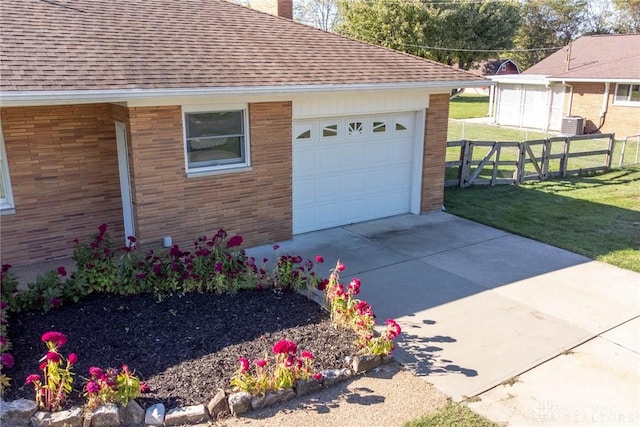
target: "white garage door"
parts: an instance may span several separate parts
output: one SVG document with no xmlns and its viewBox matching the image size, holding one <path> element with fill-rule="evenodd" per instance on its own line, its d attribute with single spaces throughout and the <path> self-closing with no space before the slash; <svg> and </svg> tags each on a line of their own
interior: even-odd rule
<svg viewBox="0 0 640 427">
<path fill-rule="evenodd" d="M 342 117 L 294 121 L 293 138 L 293 233 L 300 233 L 410 212 L 412 158 L 414 143 L 415 113 L 397 114 Z"/>
</svg>

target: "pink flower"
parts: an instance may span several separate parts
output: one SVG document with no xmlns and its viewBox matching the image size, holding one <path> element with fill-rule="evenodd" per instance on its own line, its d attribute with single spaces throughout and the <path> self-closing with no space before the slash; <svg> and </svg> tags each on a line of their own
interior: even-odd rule
<svg viewBox="0 0 640 427">
<path fill-rule="evenodd" d="M 70 365 L 74 365 L 77 363 L 78 359 L 77 355 L 74 353 L 70 353 L 67 358 Z"/>
<path fill-rule="evenodd" d="M 150 387 L 144 382 L 141 382 L 140 385 L 140 392 L 143 393 L 150 393 L 151 391 Z"/>
<path fill-rule="evenodd" d="M 261 367 L 259 368 L 264 368 L 267 364 L 267 360 L 263 359 L 260 359 L 255 361 L 256 366 Z"/>
<path fill-rule="evenodd" d="M 139 272 L 135 274 L 136 279 L 140 280 L 145 279 L 147 275 L 146 274 L 145 272 Z"/>
<path fill-rule="evenodd" d="M 27 376 L 25 383 L 25 385 L 31 384 L 32 383 L 39 382 L 41 378 L 40 375 L 36 374 L 31 374 Z"/>
<path fill-rule="evenodd" d="M 0 346 L 5 346 L 7 344 L 7 340 L 4 336 L 0 336 Z"/>
<path fill-rule="evenodd" d="M 42 372 L 43 371 L 45 370 L 47 366 L 47 362 L 46 361 L 41 363 L 40 363 L 39 368 Z"/>
<path fill-rule="evenodd" d="M 316 373 L 312 375 L 312 378 L 317 381 L 318 381 L 322 380 L 323 376 L 323 374 L 321 373 Z"/>
<path fill-rule="evenodd" d="M 341 272 L 345 269 L 345 265 L 343 263 L 339 262 L 338 262 L 336 266 L 336 270 L 339 272 Z"/>
<path fill-rule="evenodd" d="M 277 250 L 276 251 L 280 248 L 280 246 L 276 244 L 277 245 L 273 245 L 273 250 Z"/>
<path fill-rule="evenodd" d="M 108 227 L 107 224 L 103 223 L 98 227 L 100 236 L 104 235 L 106 232 Z"/>
<path fill-rule="evenodd" d="M 274 345 L 273 350 L 274 353 L 279 354 L 296 353 L 297 351 L 297 346 L 294 342 L 286 340 L 281 340 Z"/>
<path fill-rule="evenodd" d="M 92 394 L 98 393 L 100 390 L 100 386 L 94 381 L 88 381 L 85 387 L 87 393 Z"/>
<path fill-rule="evenodd" d="M 325 290 L 327 285 L 328 285 L 329 281 L 328 279 L 324 279 L 323 281 L 318 284 L 318 290 L 323 291 Z"/>
<path fill-rule="evenodd" d="M 239 363 L 241 368 L 241 372 L 244 373 L 248 371 L 250 366 L 249 363 L 248 359 L 244 357 L 242 357 L 239 359 Z"/>
<path fill-rule="evenodd" d="M 67 341 L 67 337 L 63 334 L 59 332 L 54 331 L 50 331 L 45 333 L 44 333 L 41 338 L 42 342 L 50 342 L 52 343 L 58 348 L 62 347 Z"/>
<path fill-rule="evenodd" d="M 58 363 L 61 361 L 61 357 L 59 353 L 52 351 L 51 351 L 46 354 L 46 360 L 50 361 L 54 363 Z"/>
<path fill-rule="evenodd" d="M 243 241 L 243 239 L 241 236 L 237 235 L 232 237 L 231 237 L 227 243 L 227 248 L 231 248 L 236 247 L 241 245 Z"/>
<path fill-rule="evenodd" d="M 6 273 L 12 266 L 11 264 L 3 264 L 1 267 L 1 269 L 2 273 Z"/>
<path fill-rule="evenodd" d="M 348 286 L 348 290 L 351 294 L 352 295 L 358 295 L 360 290 L 361 283 L 359 279 L 358 278 L 354 278 L 349 284 Z"/>
<path fill-rule="evenodd" d="M 0 357 L 0 363 L 8 368 L 10 368 L 14 366 L 14 360 L 13 356 L 9 353 L 3 353 Z"/>
<path fill-rule="evenodd" d="M 295 360 L 297 360 L 292 356 L 288 356 L 285 362 L 285 366 L 288 367 L 294 366 L 293 365 Z"/>
<path fill-rule="evenodd" d="M 100 368 L 96 367 L 90 367 L 89 371 L 90 375 L 96 378 L 100 378 L 104 377 L 104 373 L 103 372 Z"/>
<path fill-rule="evenodd" d="M 136 238 L 133 236 L 129 236 L 128 235 L 127 240 L 132 244 L 136 242 Z"/>
<path fill-rule="evenodd" d="M 305 350 L 301 352 L 301 357 L 309 359 L 313 359 L 314 357 L 312 353 L 306 350 Z"/>
<path fill-rule="evenodd" d="M 59 299 L 55 297 L 51 297 L 50 300 L 50 304 L 54 307 L 58 307 L 62 305 L 62 301 Z"/>
<path fill-rule="evenodd" d="M 385 324 L 388 328 L 388 332 L 389 336 L 393 339 L 397 337 L 401 332 L 401 328 L 397 322 L 395 320 L 391 319 L 387 319 L 385 323 Z"/>
<path fill-rule="evenodd" d="M 8 304 L 4 301 L 0 301 L 0 309 L 4 309 L 8 307 Z"/>
<path fill-rule="evenodd" d="M 67 274 L 66 270 L 64 266 L 61 266 L 57 268 L 57 272 L 60 276 L 65 277 Z"/>
<path fill-rule="evenodd" d="M 316 263 L 320 264 L 324 262 L 324 258 L 322 256 L 318 255 L 315 258 Z"/>
</svg>

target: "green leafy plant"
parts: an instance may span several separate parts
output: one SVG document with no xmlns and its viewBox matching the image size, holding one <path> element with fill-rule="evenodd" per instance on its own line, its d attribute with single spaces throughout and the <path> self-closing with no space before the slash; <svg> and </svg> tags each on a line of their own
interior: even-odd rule
<svg viewBox="0 0 640 427">
<path fill-rule="evenodd" d="M 312 373 L 313 363 L 313 354 L 308 351 L 301 351 L 299 355 L 297 344 L 288 340 L 281 340 L 276 343 L 273 348 L 274 355 L 270 359 L 267 355 L 262 359 L 255 360 L 252 365 L 246 357 L 239 358 L 239 367 L 231 379 L 231 386 L 238 390 L 247 392 L 253 395 L 263 395 L 268 391 L 275 391 L 293 387 L 298 380 L 308 380 L 312 378 L 319 381 L 323 376 L 319 373 Z"/>
<path fill-rule="evenodd" d="M 72 257 L 76 264 L 77 268 L 73 279 L 86 283 L 88 293 L 95 292 L 106 292 L 119 293 L 118 282 L 118 272 L 119 270 L 109 235 L 107 234 L 108 224 L 101 224 L 98 229 L 98 233 L 88 245 L 82 244 L 76 239 Z"/>
<path fill-rule="evenodd" d="M 14 360 L 13 356 L 9 351 L 11 348 L 11 344 L 8 338 L 8 314 L 11 304 L 15 304 L 15 296 L 19 282 L 16 276 L 10 270 L 12 265 L 5 264 L 1 266 L 0 277 L 0 397 L 4 396 L 4 392 L 10 385 L 11 378 L 3 372 L 5 367 L 10 369 L 14 364 Z"/>
<path fill-rule="evenodd" d="M 394 319 L 386 319 L 383 332 L 379 334 L 375 334 L 375 316 L 371 306 L 365 301 L 356 298 L 360 291 L 361 281 L 355 277 L 346 287 L 339 282 L 339 273 L 345 269 L 345 265 L 338 261 L 329 278 L 321 287 L 325 294 L 326 303 L 330 312 L 332 322 L 335 326 L 353 330 L 356 334 L 356 344 L 360 349 L 360 353 L 367 355 L 389 355 L 395 347 L 394 341 L 401 332 L 401 328 Z"/>
<path fill-rule="evenodd" d="M 46 344 L 48 351 L 42 359 L 39 367 L 42 372 L 42 377 L 38 374 L 30 374 L 26 379 L 25 384 L 33 384 L 35 391 L 35 398 L 40 408 L 50 411 L 54 411 L 62 409 L 72 388 L 74 374 L 72 370 L 73 365 L 77 362 L 77 356 L 73 353 L 69 354 L 66 359 L 60 354 L 59 349 L 67 342 L 67 338 L 64 334 L 54 331 L 50 331 L 43 334 L 41 340 Z"/>
<path fill-rule="evenodd" d="M 89 368 L 90 377 L 85 384 L 85 395 L 87 398 L 87 408 L 93 409 L 103 404 L 110 403 L 117 403 L 126 406 L 129 400 L 137 398 L 143 392 L 148 392 L 148 387 L 143 382 L 130 371 L 127 365 L 122 365 L 120 369 L 111 368 L 103 369 L 96 367 Z"/>
</svg>

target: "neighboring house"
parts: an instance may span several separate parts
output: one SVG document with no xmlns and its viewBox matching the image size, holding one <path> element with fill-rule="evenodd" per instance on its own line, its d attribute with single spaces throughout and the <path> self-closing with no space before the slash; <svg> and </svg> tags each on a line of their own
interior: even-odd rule
<svg viewBox="0 0 640 427">
<path fill-rule="evenodd" d="M 248 246 L 292 238 L 294 234 L 409 212 L 416 214 L 439 209 L 442 204 L 449 93 L 454 88 L 487 85 L 482 79 L 437 63 L 339 36 L 220 0 L 197 1 L 181 0 L 3 0 L 0 20 L 2 40 L 0 102 L 1 148 L 1 261 L 17 265 L 70 255 L 73 238 L 85 239 L 94 234 L 101 223 L 108 223 L 115 245 L 125 245 L 126 235 L 135 235 L 144 247 L 158 246 L 164 236 L 171 236 L 174 244 L 187 244 L 200 235 L 214 233 L 221 227 L 243 236 Z"/>
<path fill-rule="evenodd" d="M 504 75 L 519 74 L 520 70 L 517 64 L 510 59 L 494 59 L 481 62 L 475 67 L 469 70 L 469 72 L 479 77 L 488 77 L 490 78 L 494 76 Z M 471 88 L 465 91 L 465 93 L 473 93 L 481 95 L 490 95 L 490 85 L 482 88 Z"/>
<path fill-rule="evenodd" d="M 584 36 L 536 64 L 519 75 L 493 77 L 496 84 L 491 99 L 490 112 L 497 124 L 523 127 L 568 133 L 615 133 L 618 139 L 640 133 L 640 34 L 623 35 L 604 35 Z"/>
</svg>

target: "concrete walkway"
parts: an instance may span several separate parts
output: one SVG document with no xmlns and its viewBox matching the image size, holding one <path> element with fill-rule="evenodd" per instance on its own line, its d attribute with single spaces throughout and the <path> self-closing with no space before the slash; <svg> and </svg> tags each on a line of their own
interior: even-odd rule
<svg viewBox="0 0 640 427">
<path fill-rule="evenodd" d="M 321 254 L 327 262 L 320 272 L 325 276 L 338 258 L 347 266 L 341 278 L 346 282 L 354 275 L 362 280 L 361 298 L 371 303 L 380 321 L 393 316 L 405 331 L 394 355 L 397 360 L 456 401 L 472 398 L 471 408 L 495 421 L 523 425 L 558 425 L 577 424 L 626 425 L 640 423 L 640 274 L 618 268 L 566 251 L 443 213 L 434 213 L 420 216 L 406 215 L 305 234 L 280 244 L 279 254 L 294 253 L 311 258 Z M 272 246 L 261 246 L 247 251 L 257 258 L 275 258 Z"/>
</svg>

